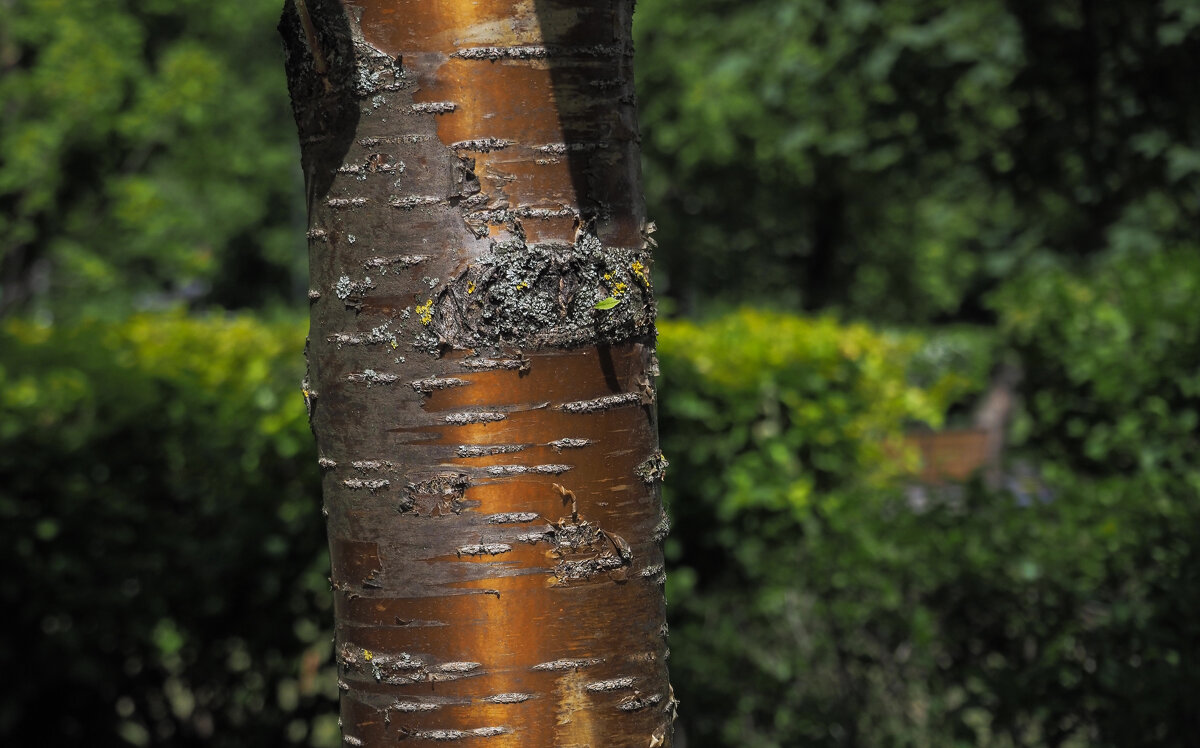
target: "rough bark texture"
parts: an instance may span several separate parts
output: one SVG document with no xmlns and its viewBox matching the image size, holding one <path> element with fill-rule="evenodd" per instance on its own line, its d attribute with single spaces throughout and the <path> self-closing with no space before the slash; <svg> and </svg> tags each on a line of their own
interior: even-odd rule
<svg viewBox="0 0 1200 748">
<path fill-rule="evenodd" d="M 653 382 L 656 372 L 648 234 L 640 194 L 628 0 L 293 0 L 281 24 L 308 188 L 312 315 L 305 392 L 320 452 L 332 559 L 344 742 L 377 747 L 397 740 L 495 746 L 670 746 L 674 701 L 667 677 L 661 543 L 668 527 L 658 491 L 665 463 L 658 451 Z"/>
</svg>

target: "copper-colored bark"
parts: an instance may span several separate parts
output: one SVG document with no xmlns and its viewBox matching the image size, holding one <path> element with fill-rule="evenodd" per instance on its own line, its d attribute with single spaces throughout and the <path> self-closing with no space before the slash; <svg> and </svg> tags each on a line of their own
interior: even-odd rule
<svg viewBox="0 0 1200 748">
<path fill-rule="evenodd" d="M 321 456 L 332 560 L 344 739 L 348 745 L 389 745 L 397 740 L 493 746 L 670 746 L 674 703 L 667 679 L 661 541 L 668 528 L 657 487 L 662 474 L 653 401 L 654 356 L 648 249 L 640 195 L 628 0 L 476 0 L 297 0 L 284 11 L 283 31 L 308 191 L 312 314 L 306 394 Z"/>
</svg>

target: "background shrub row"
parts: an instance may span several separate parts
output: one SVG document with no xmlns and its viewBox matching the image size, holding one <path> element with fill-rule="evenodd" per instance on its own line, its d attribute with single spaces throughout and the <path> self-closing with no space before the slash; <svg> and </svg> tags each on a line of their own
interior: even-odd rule
<svg viewBox="0 0 1200 748">
<path fill-rule="evenodd" d="M 1196 424 L 1200 371 L 1198 320 L 1191 307 L 1200 279 L 1200 259 L 1184 253 L 1110 257 L 1083 276 L 1050 267 L 994 296 L 1001 340 L 968 332 L 937 338 L 746 309 L 701 323 L 661 323 L 663 442 L 672 463 L 665 487 L 676 527 L 668 542 L 673 681 L 683 703 L 680 726 L 690 745 L 1180 745 L 1193 725 L 1200 555 Z M 166 312 L 56 327 L 9 321 L 0 335 L 0 595 L 9 634 L 0 644 L 0 668 L 21 676 L 0 707 L 0 738 L 18 745 L 326 745 L 336 740 L 329 638 L 330 606 L 314 453 L 299 392 L 303 325 L 237 316 L 192 317 Z M 915 502 L 908 455 L 889 446 L 912 422 L 936 423 L 953 403 L 984 385 L 988 350 L 1018 354 L 1027 374 L 1013 441 L 1022 465 L 1006 488 L 925 489 Z"/>
</svg>

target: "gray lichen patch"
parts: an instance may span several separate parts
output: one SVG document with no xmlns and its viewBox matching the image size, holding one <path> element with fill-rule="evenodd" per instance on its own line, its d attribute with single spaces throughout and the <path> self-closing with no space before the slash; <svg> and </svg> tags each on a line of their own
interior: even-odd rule
<svg viewBox="0 0 1200 748">
<path fill-rule="evenodd" d="M 395 467 L 393 462 L 386 460 L 357 460 L 351 462 L 351 467 L 357 470 L 365 472 L 370 471 L 391 470 Z"/>
<path fill-rule="evenodd" d="M 365 649 L 362 653 L 362 659 L 366 663 L 371 663 L 372 668 L 387 668 L 399 672 L 412 672 L 418 670 L 425 670 L 425 663 L 405 651 L 398 654 L 379 654 Z"/>
<path fill-rule="evenodd" d="M 656 704 L 662 700 L 662 694 L 650 694 L 644 695 L 639 692 L 635 692 L 635 694 L 622 700 L 618 705 L 617 708 L 623 711 L 637 711 Z"/>
<path fill-rule="evenodd" d="M 422 196 L 420 195 L 410 195 L 402 197 L 396 196 L 389 199 L 388 203 L 393 207 L 405 210 L 411 210 L 418 207 L 442 204 L 448 202 L 449 198 L 443 196 L 431 195 Z"/>
<path fill-rule="evenodd" d="M 397 255 L 389 257 L 378 256 L 367 259 L 363 264 L 366 270 L 390 268 L 395 269 L 405 269 L 416 265 L 429 259 L 429 255 Z"/>
<path fill-rule="evenodd" d="M 372 148 L 380 145 L 391 144 L 416 144 L 426 142 L 432 139 L 432 135 L 420 133 L 412 133 L 408 134 L 379 136 L 373 136 L 361 138 L 358 142 L 363 148 Z"/>
<path fill-rule="evenodd" d="M 474 557 L 486 555 L 493 556 L 510 552 L 513 549 L 511 545 L 500 543 L 480 543 L 463 546 L 457 549 L 457 556 L 464 556 Z"/>
<path fill-rule="evenodd" d="M 394 654 L 377 652 L 343 643 L 337 651 L 337 661 L 344 675 L 360 674 L 372 677 L 376 682 L 391 685 L 406 685 L 425 682 L 444 682 L 485 674 L 479 662 L 456 661 L 433 665 L 405 652 Z M 412 712 L 423 712 L 437 710 L 441 705 L 431 701 L 410 700 L 390 703 L 383 711 Z"/>
<path fill-rule="evenodd" d="M 433 711 L 441 708 L 438 704 L 423 702 L 415 702 L 407 701 L 405 702 L 397 701 L 387 707 L 388 711 L 409 712 L 418 712 Z"/>
<path fill-rule="evenodd" d="M 666 538 L 669 534 L 671 529 L 671 523 L 668 515 L 664 512 L 661 516 L 659 521 L 652 530 L 652 537 L 655 542 L 660 542 Z"/>
<path fill-rule="evenodd" d="M 387 489 L 390 485 L 390 481 L 383 479 L 366 480 L 354 478 L 343 480 L 343 485 L 347 488 L 353 490 L 368 490 L 373 493 L 380 490 Z"/>
<path fill-rule="evenodd" d="M 493 737 L 510 733 L 510 728 L 497 726 L 475 728 L 470 730 L 448 729 L 420 730 L 401 730 L 402 737 L 410 737 L 416 739 L 442 742 L 457 741 L 472 737 Z"/>
<path fill-rule="evenodd" d="M 623 47 L 617 44 L 607 45 L 529 45 L 470 47 L 457 50 L 450 56 L 462 59 L 491 61 L 508 60 L 524 60 L 553 58 L 579 58 L 612 57 L 622 53 Z"/>
<path fill-rule="evenodd" d="M 525 45 L 524 46 L 502 47 L 493 46 L 489 47 L 475 47 L 456 50 L 451 56 L 463 59 L 482 60 L 494 61 L 504 59 L 542 59 L 550 56 L 550 50 L 544 45 Z"/>
<path fill-rule="evenodd" d="M 376 288 L 373 279 L 369 276 L 360 281 L 355 281 L 346 275 L 341 275 L 336 283 L 333 290 L 337 298 L 345 302 L 347 306 L 357 306 L 368 291 Z"/>
<path fill-rule="evenodd" d="M 646 578 L 660 576 L 664 571 L 664 564 L 653 564 L 642 569 L 638 576 Z"/>
<path fill-rule="evenodd" d="M 594 236 L 585 232 L 575 244 L 529 245 L 517 239 L 493 246 L 492 250 L 446 283 L 436 295 L 422 348 L 431 349 L 444 345 L 461 349 L 505 345 L 544 345 L 562 347 L 621 341 L 652 333 L 655 313 L 650 287 L 648 254 L 605 246 Z"/>
<path fill-rule="evenodd" d="M 399 378 L 397 375 L 378 372 L 372 369 L 367 369 L 361 372 L 352 372 L 346 376 L 346 380 L 357 383 L 364 383 L 368 386 L 394 384 Z"/>
<path fill-rule="evenodd" d="M 391 344 L 396 344 L 396 335 L 391 331 L 389 323 L 385 323 L 363 333 L 335 333 L 327 336 L 326 340 L 340 348 L 345 345 L 356 346 Z"/>
<path fill-rule="evenodd" d="M 556 143 L 550 143 L 533 146 L 533 150 L 543 153 L 553 155 L 565 155 L 571 152 L 588 152 L 607 148 L 608 144 L 602 141 L 588 141 L 590 142 Z"/>
<path fill-rule="evenodd" d="M 450 147 L 456 150 L 463 150 L 484 153 L 503 149 L 513 144 L 512 140 L 493 138 L 483 138 L 454 142 Z"/>
<path fill-rule="evenodd" d="M 603 663 L 605 660 L 598 658 L 589 658 L 585 659 L 561 659 L 537 664 L 529 668 L 533 671 L 538 672 L 551 672 L 572 671 L 594 666 Z"/>
<path fill-rule="evenodd" d="M 446 424 L 453 425 L 467 425 L 504 421 L 508 417 L 505 413 L 497 411 L 468 411 L 447 414 L 443 419 Z"/>
<path fill-rule="evenodd" d="M 470 384 L 468 381 L 451 377 L 432 377 L 418 380 L 410 381 L 409 384 L 416 392 L 424 394 L 429 394 L 435 391 L 456 387 L 466 386 Z"/>
<path fill-rule="evenodd" d="M 586 689 L 591 692 L 609 692 L 632 687 L 635 681 L 633 677 L 627 676 L 594 682 L 587 684 Z"/>
<path fill-rule="evenodd" d="M 434 102 L 416 103 L 411 105 L 411 111 L 414 113 L 423 113 L 444 114 L 454 112 L 458 105 L 453 102 L 444 101 L 442 102 Z"/>
<path fill-rule="evenodd" d="M 361 99 L 385 92 L 391 92 L 414 88 L 415 80 L 408 76 L 398 59 L 375 48 L 360 37 L 354 41 L 355 72 L 354 85 L 355 92 Z"/>
<path fill-rule="evenodd" d="M 624 564 L 622 560 L 610 555 L 602 555 L 597 557 L 573 560 L 561 560 L 554 566 L 554 573 L 559 583 L 564 583 L 587 580 L 599 573 L 620 569 Z"/>
<path fill-rule="evenodd" d="M 360 181 L 365 180 L 369 175 L 376 174 L 401 173 L 405 168 L 404 162 L 392 158 L 389 154 L 373 153 L 368 156 L 360 163 L 346 163 L 337 168 L 337 173 L 352 175 Z"/>
<path fill-rule="evenodd" d="M 548 446 L 550 446 L 560 453 L 564 449 L 574 449 L 584 447 L 592 443 L 591 440 L 583 438 L 562 438 L 548 443 Z"/>
<path fill-rule="evenodd" d="M 567 472 L 573 468 L 569 465 L 559 464 L 545 464 L 532 466 L 518 465 L 499 465 L 487 467 L 487 474 L 494 476 L 506 476 L 528 474 L 535 474 L 558 475 Z"/>
<path fill-rule="evenodd" d="M 354 197 L 352 198 L 330 198 L 326 200 L 326 205 L 331 208 L 336 209 L 346 209 L 365 206 L 369 201 L 367 197 Z"/>
<path fill-rule="evenodd" d="M 524 523 L 532 522 L 538 519 L 540 515 L 534 512 L 509 512 L 489 515 L 487 519 L 490 524 L 501 524 Z"/>
<path fill-rule="evenodd" d="M 526 449 L 526 445 L 518 444 L 500 444 L 498 445 L 459 445 L 456 449 L 457 456 L 461 458 L 475 458 L 506 454 L 516 453 Z"/>
<path fill-rule="evenodd" d="M 665 472 L 670 463 L 660 451 L 639 465 L 635 470 L 636 475 L 645 483 L 650 484 L 656 481 L 665 479 Z"/>
<path fill-rule="evenodd" d="M 384 669 L 399 672 L 422 671 L 426 669 L 423 661 L 406 652 L 401 652 L 394 655 L 380 653 L 365 649 L 360 649 L 348 643 L 343 643 L 338 652 L 338 662 L 348 670 L 355 671 L 364 671 L 369 668 L 374 671 Z M 378 680 L 378 672 L 374 672 L 376 676 Z"/>
<path fill-rule="evenodd" d="M 480 700 L 487 703 L 506 704 L 521 703 L 533 698 L 533 694 L 514 692 L 508 693 L 501 693 L 486 697 Z"/>
<path fill-rule="evenodd" d="M 637 392 L 628 392 L 604 396 L 588 400 L 568 402 L 560 405 L 559 409 L 566 413 L 579 414 L 593 413 L 634 404 L 641 404 L 642 396 Z"/>
</svg>

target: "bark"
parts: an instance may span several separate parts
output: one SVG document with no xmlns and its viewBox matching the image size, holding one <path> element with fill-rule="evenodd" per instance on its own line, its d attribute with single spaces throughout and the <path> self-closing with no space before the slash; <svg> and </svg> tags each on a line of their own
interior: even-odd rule
<svg viewBox="0 0 1200 748">
<path fill-rule="evenodd" d="M 309 214 L 311 324 L 305 393 L 320 453 L 332 564 L 344 743 L 377 747 L 398 740 L 496 746 L 669 746 L 675 704 L 667 678 L 661 542 L 668 528 L 658 489 L 666 464 L 658 450 L 653 378 L 656 373 L 648 230 L 640 194 L 629 0 L 480 0 L 471 4 L 412 0 L 292 0 L 282 19 L 289 81 L 302 147 Z"/>
</svg>

